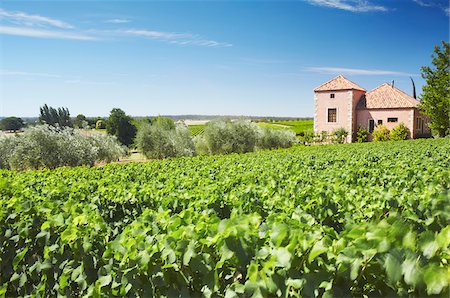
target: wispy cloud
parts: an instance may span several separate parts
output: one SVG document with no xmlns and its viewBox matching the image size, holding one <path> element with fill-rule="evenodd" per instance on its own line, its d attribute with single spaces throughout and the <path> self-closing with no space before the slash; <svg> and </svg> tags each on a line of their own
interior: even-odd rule
<svg viewBox="0 0 450 298">
<path fill-rule="evenodd" d="M 114 32 L 122 35 L 129 36 L 136 36 L 149 38 L 154 39 L 162 40 L 173 44 L 184 45 L 194 45 L 212 47 L 231 47 L 233 44 L 218 41 L 205 39 L 198 35 L 186 33 L 167 32 L 159 31 L 148 30 L 130 29 L 124 30 L 115 30 Z"/>
<path fill-rule="evenodd" d="M 439 8 L 440 9 L 448 16 L 450 15 L 450 11 L 449 2 L 445 0 L 444 1 L 440 0 L 411 0 L 414 2 L 419 5 L 423 7 L 435 8 Z"/>
<path fill-rule="evenodd" d="M 4 26 L 0 26 L 0 34 L 31 37 L 36 38 L 64 39 L 75 40 L 95 40 L 95 37 L 83 34 L 66 31 L 51 30 L 41 29 L 37 29 L 26 27 L 18 27 Z"/>
<path fill-rule="evenodd" d="M 64 29 L 71 29 L 75 27 L 65 22 L 60 20 L 38 15 L 33 15 L 27 14 L 23 12 L 13 12 L 7 11 L 3 9 L 0 9 L 0 20 L 16 24 L 29 26 L 46 27 L 54 27 Z"/>
<path fill-rule="evenodd" d="M 412 74 L 403 72 L 386 70 L 368 69 L 356 69 L 350 68 L 328 67 L 307 67 L 304 71 L 325 74 L 335 74 L 358 75 L 383 75 L 406 76 L 417 76 L 416 74 Z"/>
<path fill-rule="evenodd" d="M 128 29 L 118 30 L 97 30 L 93 29 L 85 31 L 79 30 L 74 30 L 75 27 L 63 21 L 39 15 L 33 15 L 22 12 L 13 12 L 0 9 L 0 34 L 38 38 L 81 40 L 87 41 L 92 40 L 98 40 L 104 37 L 124 37 L 131 36 L 154 39 L 164 41 L 168 43 L 182 45 L 191 45 L 211 47 L 231 47 L 232 44 L 204 38 L 200 35 L 196 34 L 169 32 L 149 30 Z M 116 24 L 127 23 L 131 20 L 117 18 L 105 21 Z"/>
<path fill-rule="evenodd" d="M 132 21 L 131 20 L 125 19 L 108 19 L 110 20 L 106 20 L 105 23 L 120 24 L 128 23 Z"/>
<path fill-rule="evenodd" d="M 0 70 L 0 76 L 19 76 L 38 77 L 55 78 L 59 78 L 62 76 L 61 75 L 45 73 L 28 72 L 22 71 L 1 70 Z"/>
<path fill-rule="evenodd" d="M 382 12 L 390 10 L 387 7 L 373 4 L 368 1 L 364 0 L 304 0 L 313 5 L 344 10 L 354 12 L 370 12 L 374 11 Z"/>
</svg>

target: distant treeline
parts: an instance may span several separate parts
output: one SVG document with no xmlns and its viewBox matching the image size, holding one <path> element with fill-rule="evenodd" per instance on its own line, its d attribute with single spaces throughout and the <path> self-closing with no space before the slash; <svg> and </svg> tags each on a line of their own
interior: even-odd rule
<svg viewBox="0 0 450 298">
<path fill-rule="evenodd" d="M 287 117 L 265 116 L 253 116 L 219 115 L 161 115 L 162 117 L 169 118 L 175 121 L 184 120 L 204 120 L 227 119 L 248 119 L 254 121 L 286 121 L 305 120 L 314 119 L 311 117 Z M 39 122 L 39 117 L 21 117 L 26 124 L 33 124 Z M 94 122 L 100 119 L 106 119 L 109 117 L 105 116 L 106 117 L 87 117 L 88 120 L 92 119 Z M 134 119 L 149 118 L 147 117 L 154 118 L 158 116 L 133 116 Z M 1 120 L 7 117 L 0 117 L 0 121 Z"/>
</svg>

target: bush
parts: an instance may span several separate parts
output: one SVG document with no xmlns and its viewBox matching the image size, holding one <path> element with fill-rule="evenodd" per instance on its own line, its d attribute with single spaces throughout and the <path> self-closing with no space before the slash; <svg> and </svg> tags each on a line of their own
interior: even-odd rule
<svg viewBox="0 0 450 298">
<path fill-rule="evenodd" d="M 406 127 L 404 123 L 400 123 L 400 124 L 393 128 L 391 132 L 390 133 L 390 139 L 395 141 L 404 140 L 405 140 L 409 137 L 410 133 L 409 129 Z"/>
<path fill-rule="evenodd" d="M 257 147 L 261 149 L 285 148 L 291 147 L 295 140 L 295 134 L 292 130 L 272 129 L 267 127 L 263 127 L 260 131 L 258 136 Z"/>
<path fill-rule="evenodd" d="M 348 135 L 348 131 L 343 128 L 339 128 L 332 132 L 332 139 L 333 143 L 341 144 L 345 143 L 346 139 L 346 138 Z"/>
<path fill-rule="evenodd" d="M 390 132 L 388 128 L 384 125 L 377 125 L 372 133 L 373 141 L 388 141 L 390 138 Z"/>
<path fill-rule="evenodd" d="M 369 132 L 363 127 L 359 127 L 359 128 L 356 134 L 356 139 L 358 143 L 360 143 L 367 142 L 368 140 Z"/>
<path fill-rule="evenodd" d="M 195 147 L 187 127 L 183 125 L 175 126 L 173 128 L 165 122 L 161 122 L 155 121 L 153 125 L 147 124 L 140 125 L 136 138 L 136 146 L 148 159 L 161 159 L 169 157 L 186 156 L 194 156 L 196 153 Z"/>
<path fill-rule="evenodd" d="M 72 166 L 87 165 L 91 166 L 98 161 L 108 161 L 117 160 L 120 156 L 125 155 L 126 151 L 117 141 L 114 137 L 108 136 L 103 136 L 87 137 L 70 128 L 59 128 L 47 125 L 42 125 L 26 129 L 22 136 L 0 139 L 0 167 L 20 170 L 29 169 L 40 169 L 45 168 L 52 169 L 62 166 Z"/>
<path fill-rule="evenodd" d="M 105 129 L 106 127 L 106 125 L 104 121 L 102 120 L 98 120 L 95 125 L 95 128 L 98 129 Z"/>
<path fill-rule="evenodd" d="M 194 140 L 197 150 L 201 154 L 209 153 L 212 154 L 219 154 L 240 153 L 251 152 L 257 149 L 288 148 L 296 142 L 295 133 L 289 130 L 276 129 L 272 129 L 268 127 L 261 127 L 256 124 L 249 121 L 242 120 L 236 121 L 226 121 L 221 120 L 210 122 L 207 124 L 202 135 L 196 136 Z"/>
<path fill-rule="evenodd" d="M 207 153 L 216 154 L 242 153 L 254 151 L 258 141 L 259 127 L 255 124 L 248 121 L 235 121 L 235 122 L 219 120 L 220 121 L 214 121 L 207 124 L 201 137 L 205 140 L 199 140 L 202 138 L 196 138 L 196 141 L 206 144 Z M 198 148 L 202 146 L 197 146 Z"/>
<path fill-rule="evenodd" d="M 311 144 L 314 141 L 315 137 L 314 132 L 312 131 L 306 131 L 305 130 L 304 135 L 302 139 L 304 144 L 307 145 Z"/>
</svg>

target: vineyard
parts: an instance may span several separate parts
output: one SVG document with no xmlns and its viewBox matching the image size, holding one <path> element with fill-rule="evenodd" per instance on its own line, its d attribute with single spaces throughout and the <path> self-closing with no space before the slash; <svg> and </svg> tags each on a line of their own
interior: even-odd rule
<svg viewBox="0 0 450 298">
<path fill-rule="evenodd" d="M 193 137 L 194 136 L 201 135 L 204 131 L 206 125 L 189 125 L 188 127 L 189 131 Z"/>
<path fill-rule="evenodd" d="M 450 139 L 300 147 L 244 154 L 170 159 L 145 163 L 115 164 L 92 168 L 85 167 L 19 172 L 0 170 L 0 297 L 33 296 L 161 297 L 243 297 L 421 296 L 434 295 L 449 296 L 450 260 Z"/>
</svg>

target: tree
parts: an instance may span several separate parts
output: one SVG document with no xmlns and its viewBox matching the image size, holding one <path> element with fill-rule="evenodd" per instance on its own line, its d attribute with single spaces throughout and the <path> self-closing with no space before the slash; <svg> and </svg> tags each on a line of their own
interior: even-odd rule
<svg viewBox="0 0 450 298">
<path fill-rule="evenodd" d="M 73 122 L 74 126 L 80 128 L 84 128 L 88 124 L 86 116 L 82 114 L 78 114 L 75 118 Z"/>
<path fill-rule="evenodd" d="M 22 119 L 17 117 L 9 117 L 2 119 L 0 122 L 0 126 L 1 130 L 8 131 L 17 131 L 23 128 L 24 127 L 24 123 Z"/>
<path fill-rule="evenodd" d="M 435 46 L 434 55 L 432 55 L 432 61 L 433 67 L 423 66 L 421 69 L 422 73 L 422 77 L 426 80 L 426 84 L 423 88 L 423 92 L 421 96 L 421 103 L 419 107 L 423 113 L 431 118 L 429 125 L 429 127 L 441 137 L 443 137 L 450 134 L 450 46 L 449 42 L 443 41 L 442 44 L 442 48 Z"/>
<path fill-rule="evenodd" d="M 107 133 L 116 136 L 119 141 L 123 144 L 128 146 L 131 145 L 136 134 L 136 127 L 132 123 L 132 119 L 130 116 L 126 115 L 124 111 L 118 108 L 114 108 L 111 112 L 106 124 Z"/>
<path fill-rule="evenodd" d="M 40 107 L 40 113 L 39 120 L 41 123 L 45 123 L 54 126 L 58 126 L 63 127 L 67 126 L 71 127 L 72 123 L 70 118 L 70 114 L 68 109 L 63 107 L 60 107 L 57 109 L 50 107 L 45 104 L 44 106 Z"/>
</svg>

